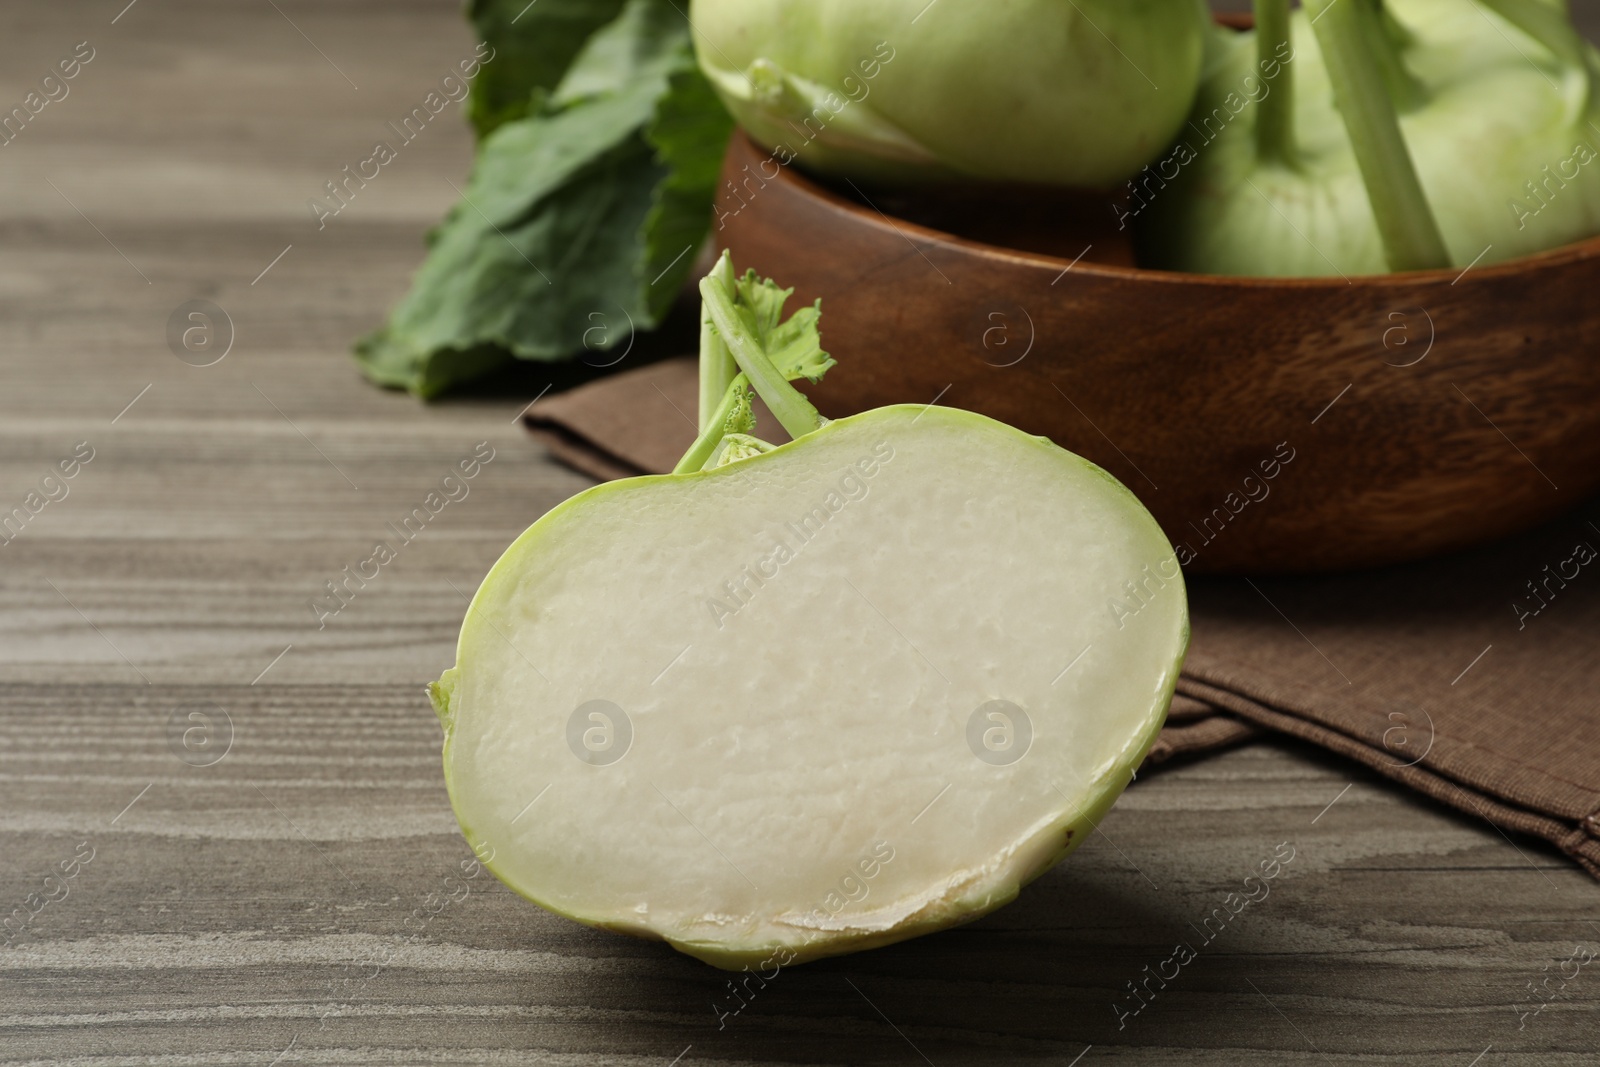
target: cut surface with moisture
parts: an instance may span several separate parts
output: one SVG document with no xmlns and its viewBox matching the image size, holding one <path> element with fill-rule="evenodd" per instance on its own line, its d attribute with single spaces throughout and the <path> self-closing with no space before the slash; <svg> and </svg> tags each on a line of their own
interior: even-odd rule
<svg viewBox="0 0 1600 1067">
<path fill-rule="evenodd" d="M 1189 634 L 1183 584 L 1170 544 L 1136 498 L 1101 470 L 1045 441 L 964 411 L 905 406 L 840 420 L 794 444 L 716 470 L 603 484 L 560 506 L 521 536 L 485 579 L 463 625 L 456 666 L 435 686 L 452 800 L 466 834 L 502 881 L 542 906 L 586 923 L 668 940 L 682 950 L 721 966 L 810 958 L 882 944 L 973 918 L 1013 899 L 1019 887 L 1077 846 L 1125 785 L 1162 724 Z"/>
</svg>

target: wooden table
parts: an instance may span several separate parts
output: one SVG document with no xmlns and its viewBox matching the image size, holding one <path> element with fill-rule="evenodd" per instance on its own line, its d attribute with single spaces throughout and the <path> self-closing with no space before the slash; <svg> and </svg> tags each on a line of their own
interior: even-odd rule
<svg viewBox="0 0 1600 1067">
<path fill-rule="evenodd" d="M 1600 1062 L 1600 966 L 1587 969 L 1539 1016 L 1529 990 L 1581 944 L 1596 947 L 1600 888 L 1561 858 L 1301 746 L 1267 742 L 1145 776 L 1077 855 L 986 921 L 890 949 L 787 971 L 718 1028 L 726 977 L 658 945 L 598 933 L 534 909 L 484 875 L 471 880 L 439 772 L 439 733 L 421 686 L 449 664 L 466 594 L 517 531 L 586 481 L 549 461 L 513 421 L 540 388 L 426 406 L 363 384 L 346 349 L 402 293 L 425 231 L 454 199 L 471 154 L 458 114 L 441 116 L 322 230 L 305 204 L 472 49 L 453 3 L 98 1 L 7 5 L 0 99 L 8 107 L 80 40 L 95 50 L 77 78 L 0 156 L 6 198 L 0 208 L 0 513 L 18 505 L 82 441 L 94 457 L 0 552 L 0 916 L 26 903 L 63 864 L 73 872 L 0 955 L 0 1063 L 411 1064 L 981 1063 L 1578 1065 Z M 320 628 L 309 604 L 482 440 L 496 451 L 487 469 L 339 614 Z M 1297 850 L 1285 875 L 1134 1016 L 1129 991 L 1282 841 Z M 233 345 L 214 366 L 176 359 L 167 334 L 174 309 L 199 298 L 225 309 Z"/>
</svg>

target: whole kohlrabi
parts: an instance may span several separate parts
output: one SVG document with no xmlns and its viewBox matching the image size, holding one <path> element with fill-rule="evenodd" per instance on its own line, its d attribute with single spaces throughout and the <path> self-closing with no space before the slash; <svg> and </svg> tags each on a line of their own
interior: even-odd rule
<svg viewBox="0 0 1600 1067">
<path fill-rule="evenodd" d="M 796 159 L 811 169 L 851 177 L 896 181 L 959 178 L 1095 187 L 1119 183 L 1166 148 L 1188 114 L 1198 84 L 1208 15 L 1201 0 L 810 0 L 694 0 L 690 11 L 699 63 L 741 125 L 784 164 Z"/>
<path fill-rule="evenodd" d="M 1137 226 L 1142 263 L 1204 273 L 1277 276 L 1355 275 L 1494 262 L 1558 246 L 1600 232 L 1600 125 L 1592 85 L 1595 55 L 1573 28 L 1563 3 L 1537 0 L 1314 0 L 1290 17 L 1287 0 L 1258 0 L 1256 32 L 1217 32 L 1208 49 L 1207 68 L 1195 113 L 1169 154 L 1132 181 L 1126 220 Z"/>
</svg>

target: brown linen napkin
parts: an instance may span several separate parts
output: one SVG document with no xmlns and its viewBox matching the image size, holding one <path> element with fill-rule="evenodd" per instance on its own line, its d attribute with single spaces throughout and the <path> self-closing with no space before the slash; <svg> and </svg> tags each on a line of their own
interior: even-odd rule
<svg viewBox="0 0 1600 1067">
<path fill-rule="evenodd" d="M 1530 534 L 1480 550 L 1407 566 L 1345 575 L 1268 579 L 1196 577 L 1189 582 L 1194 637 L 1171 715 L 1146 764 L 1208 751 L 1270 731 L 1286 733 L 1352 758 L 1403 784 L 1500 827 L 1545 838 L 1600 878 L 1600 553 L 1599 509 L 1591 507 Z M 565 462 L 600 479 L 667 471 L 693 439 L 697 373 L 693 359 L 674 359 L 608 378 L 537 403 L 528 413 L 529 428 Z"/>
</svg>

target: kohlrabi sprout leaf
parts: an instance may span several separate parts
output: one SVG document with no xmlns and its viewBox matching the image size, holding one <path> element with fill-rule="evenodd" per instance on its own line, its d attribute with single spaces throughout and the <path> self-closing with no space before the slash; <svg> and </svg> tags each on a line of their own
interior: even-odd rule
<svg viewBox="0 0 1600 1067">
<path fill-rule="evenodd" d="M 778 383 L 804 379 L 817 383 L 836 362 L 821 348 L 819 299 L 813 306 L 799 309 L 785 321 L 781 313 L 793 290 L 780 288 L 770 279 L 760 279 L 753 270 L 741 278 L 733 278 L 729 256 L 725 253 L 712 274 L 727 302 L 728 323 L 740 334 L 738 343 L 759 351 L 762 364 L 771 368 Z M 720 464 L 727 454 L 716 449 L 724 435 L 747 433 L 755 427 L 755 415 L 750 403 L 751 381 L 730 355 L 724 329 L 716 324 L 708 301 L 702 335 L 701 365 L 702 409 L 700 435 L 675 468 L 678 474 Z M 819 417 L 790 389 L 774 411 L 789 429 L 786 417 L 797 419 L 802 433 L 817 427 Z"/>
<path fill-rule="evenodd" d="M 783 322 L 783 308 L 794 289 L 780 287 L 771 279 L 761 279 L 754 270 L 747 270 L 744 275 L 736 279 L 733 295 L 740 311 L 741 318 L 746 321 L 764 347 L 770 347 L 768 338 Z"/>
<path fill-rule="evenodd" d="M 794 290 L 781 288 L 771 279 L 760 279 L 752 269 L 736 281 L 735 297 L 741 317 L 751 328 L 761 346 L 771 360 L 790 381 L 803 377 L 816 383 L 835 362 L 821 347 L 820 326 L 820 299 L 812 306 L 799 309 L 787 319 L 783 318 L 783 309 Z"/>
<path fill-rule="evenodd" d="M 745 433 L 730 433 L 724 437 L 715 458 L 709 467 L 719 467 L 774 450 L 776 446 Z"/>
<path fill-rule="evenodd" d="M 1136 227 L 1142 263 L 1204 273 L 1258 275 L 1355 275 L 1501 261 L 1600 234 L 1600 114 L 1593 83 L 1597 53 L 1578 36 L 1562 6 L 1543 0 L 1392 0 L 1351 4 L 1318 0 L 1288 16 L 1288 0 L 1258 0 L 1258 33 L 1217 33 L 1192 119 L 1168 154 L 1129 183 L 1132 197 L 1126 221 Z M 1381 137 L 1351 137 L 1381 127 L 1360 121 L 1378 104 L 1393 110 L 1404 153 Z M 1372 64 L 1374 77 L 1353 77 L 1329 50 Z M 1431 219 L 1444 246 L 1441 254 L 1428 231 Z M 1420 185 L 1420 196 L 1408 193 L 1410 170 Z"/>
<path fill-rule="evenodd" d="M 721 425 L 721 432 L 724 437 L 751 433 L 756 427 L 756 417 L 753 406 L 753 394 L 741 376 L 729 389 L 734 402 Z"/>
<path fill-rule="evenodd" d="M 526 117 L 501 123 L 483 143 L 464 197 L 431 236 L 429 253 L 406 296 L 383 328 L 359 342 L 356 353 L 369 378 L 428 397 L 516 358 L 551 360 L 626 343 L 634 331 L 652 328 L 666 313 L 709 226 L 709 205 L 730 122 L 720 110 L 707 111 L 711 92 L 693 66 L 687 24 L 668 0 L 628 0 L 615 19 L 590 36 L 551 95 Z"/>
<path fill-rule="evenodd" d="M 1158 155 L 1179 131 L 1194 99 L 1209 13 L 1199 0 L 895 0 L 692 0 L 699 64 L 744 128 L 784 165 L 797 160 L 814 170 L 883 182 L 973 179 L 1097 187 L 1119 183 Z"/>
<path fill-rule="evenodd" d="M 545 908 L 597 927 L 661 940 L 717 966 L 766 968 L 882 945 L 967 921 L 999 907 L 1083 842 L 1129 780 L 1163 723 L 1189 634 L 1183 582 L 1171 544 L 1132 494 L 1102 470 L 1046 441 L 976 414 L 926 405 L 887 407 L 825 424 L 774 368 L 741 316 L 725 270 L 702 283 L 708 313 L 740 369 L 787 424 L 812 427 L 781 447 L 738 433 L 718 440 L 718 466 L 610 483 L 577 495 L 526 530 L 487 575 L 467 612 L 455 663 L 430 690 L 444 731 L 444 769 L 454 809 L 474 849 L 509 887 Z"/>
<path fill-rule="evenodd" d="M 820 300 L 813 306 L 800 308 L 778 329 L 769 336 L 767 343 L 772 360 L 790 380 L 804 378 L 814 383 L 820 381 L 827 370 L 835 365 L 835 361 L 820 347 L 819 323 L 820 313 Z"/>
</svg>

